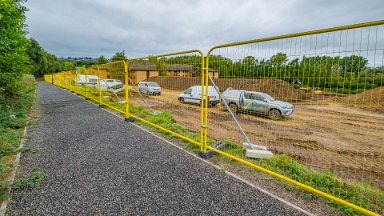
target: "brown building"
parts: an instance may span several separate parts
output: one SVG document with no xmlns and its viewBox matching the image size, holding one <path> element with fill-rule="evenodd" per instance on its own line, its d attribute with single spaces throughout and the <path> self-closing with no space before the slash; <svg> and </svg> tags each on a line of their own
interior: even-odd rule
<svg viewBox="0 0 384 216">
<path fill-rule="evenodd" d="M 159 76 L 159 72 L 154 64 L 136 63 L 129 63 L 128 71 L 128 75 L 134 84 L 136 84 L 151 77 Z M 100 71 L 100 79 L 118 79 L 122 81 L 124 84 L 124 68 L 112 68 L 107 66 L 107 67 L 97 69 L 97 68 L 92 67 L 87 69 L 86 73 L 89 75 L 96 75 L 96 77 Z"/>
<path fill-rule="evenodd" d="M 168 65 L 166 66 L 167 74 L 168 76 L 181 77 L 192 77 L 192 66 L 190 65 Z"/>
<path fill-rule="evenodd" d="M 119 80 L 123 83 L 125 82 L 124 79 L 124 69 L 115 69 L 107 67 L 100 67 L 99 69 L 95 67 L 89 67 L 91 68 L 87 68 L 86 71 L 79 73 L 83 73 L 88 75 L 92 75 L 99 76 L 100 73 L 100 79 L 115 79 Z"/>
<path fill-rule="evenodd" d="M 130 62 L 128 68 L 129 69 L 128 74 L 133 83 L 136 84 L 151 77 L 159 76 L 159 71 L 155 64 L 147 63 L 134 62 Z M 101 67 L 98 72 L 96 67 L 87 68 L 87 74 L 91 75 L 97 75 L 100 71 L 100 79 L 118 79 L 124 82 L 124 69 L 119 67 L 120 68 Z M 167 76 L 180 77 L 192 77 L 192 65 L 166 65 L 165 68 L 167 72 Z M 209 69 L 208 72 L 209 76 L 213 78 L 219 78 L 219 74 L 218 70 L 213 69 Z"/>
<path fill-rule="evenodd" d="M 154 77 L 159 76 L 159 72 L 154 64 L 142 63 L 129 63 L 129 70 L 128 74 L 133 83 L 136 84 L 140 82 L 149 78 L 150 77 Z"/>
<path fill-rule="evenodd" d="M 214 78 L 219 78 L 219 74 L 218 70 L 213 69 L 209 68 L 208 71 L 208 76 Z"/>
<path fill-rule="evenodd" d="M 168 65 L 166 66 L 167 74 L 168 76 L 183 77 L 192 77 L 192 66 L 190 65 Z M 215 78 L 219 78 L 219 74 L 218 70 L 212 69 L 209 68 L 208 73 L 210 77 Z"/>
</svg>

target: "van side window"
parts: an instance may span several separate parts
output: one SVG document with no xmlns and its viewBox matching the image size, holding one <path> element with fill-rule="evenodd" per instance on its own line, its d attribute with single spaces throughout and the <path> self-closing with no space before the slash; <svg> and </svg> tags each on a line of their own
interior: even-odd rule
<svg viewBox="0 0 384 216">
<path fill-rule="evenodd" d="M 192 90 L 193 89 L 189 89 L 185 91 L 184 94 L 191 94 Z"/>
<path fill-rule="evenodd" d="M 258 94 L 257 93 L 255 99 L 260 101 L 264 101 L 265 99 L 262 95 Z"/>
</svg>

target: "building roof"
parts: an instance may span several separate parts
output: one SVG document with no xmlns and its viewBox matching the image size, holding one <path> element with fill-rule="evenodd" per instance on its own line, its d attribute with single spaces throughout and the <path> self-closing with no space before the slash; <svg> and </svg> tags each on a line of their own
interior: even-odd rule
<svg viewBox="0 0 384 216">
<path fill-rule="evenodd" d="M 157 72 L 157 68 L 155 64 L 148 63 L 144 63 L 130 62 L 128 66 L 129 70 L 134 71 L 154 71 L 156 70 Z"/>
<path fill-rule="evenodd" d="M 167 71 L 192 71 L 192 66 L 190 65 L 167 65 L 166 68 Z"/>
<path fill-rule="evenodd" d="M 218 72 L 218 70 L 214 69 L 208 68 L 208 72 Z M 206 68 L 202 68 L 205 70 L 206 70 Z"/>
</svg>

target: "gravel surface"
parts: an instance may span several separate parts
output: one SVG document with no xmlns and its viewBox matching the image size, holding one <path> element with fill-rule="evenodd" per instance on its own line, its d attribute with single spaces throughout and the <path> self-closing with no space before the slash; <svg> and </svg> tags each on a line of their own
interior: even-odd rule
<svg viewBox="0 0 384 216">
<path fill-rule="evenodd" d="M 34 154 L 30 153 L 22 154 L 18 177 L 22 177 L 32 166 L 40 167 L 46 174 L 46 179 L 42 184 L 32 189 L 17 190 L 12 193 L 12 199 L 7 211 L 7 215 L 304 215 L 303 213 L 228 175 L 221 173 L 214 167 L 170 145 L 148 133 L 100 109 L 89 102 L 59 88 L 40 81 L 38 89 L 38 105 L 41 117 L 38 123 L 28 130 L 29 139 L 26 143 L 25 147 L 41 147 L 42 151 Z"/>
</svg>

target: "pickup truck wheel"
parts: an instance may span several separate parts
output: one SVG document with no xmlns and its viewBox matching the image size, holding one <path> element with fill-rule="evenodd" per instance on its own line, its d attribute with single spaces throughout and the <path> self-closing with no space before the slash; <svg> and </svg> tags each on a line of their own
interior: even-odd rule
<svg viewBox="0 0 384 216">
<path fill-rule="evenodd" d="M 233 113 L 237 113 L 238 109 L 237 105 L 235 104 L 229 104 L 229 108 L 231 109 Z"/>
<path fill-rule="evenodd" d="M 280 111 L 276 109 L 271 109 L 273 110 L 270 110 L 268 114 L 269 118 L 273 120 L 277 120 L 281 118 L 281 113 Z"/>
</svg>

